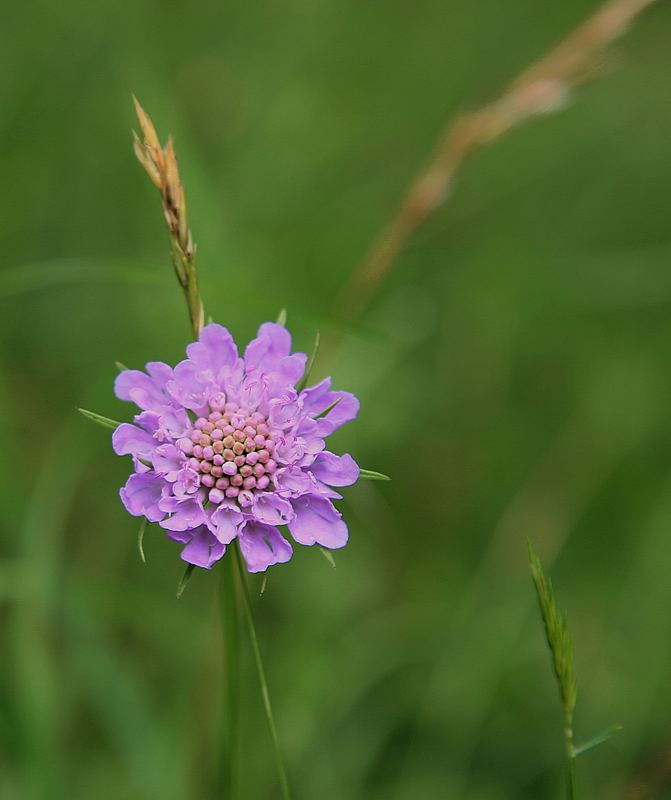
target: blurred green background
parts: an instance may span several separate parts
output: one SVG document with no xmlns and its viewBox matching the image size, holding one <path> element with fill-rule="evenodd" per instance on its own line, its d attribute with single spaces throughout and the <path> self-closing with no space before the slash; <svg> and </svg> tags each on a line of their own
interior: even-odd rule
<svg viewBox="0 0 671 800">
<path fill-rule="evenodd" d="M 256 610 L 282 742 L 298 800 L 487 800 L 556 798 L 561 790 L 561 718 L 526 564 L 525 538 L 531 536 L 551 571 L 574 636 L 579 687 L 576 734 L 582 740 L 619 720 L 625 731 L 578 763 L 583 798 L 671 798 L 671 103 L 671 9 L 663 2 L 646 13 L 620 44 L 603 78 L 581 89 L 565 112 L 533 122 L 480 153 L 462 173 L 455 194 L 415 238 L 328 370 L 363 401 L 359 419 L 338 434 L 336 448 L 393 477 L 392 484 L 364 483 L 345 492 L 352 539 L 333 570 L 315 550 L 299 549 L 290 564 L 273 570 Z M 487 100 L 597 6 L 584 0 L 552 4 L 530 0 L 292 1 L 246 3 L 33 0 L 3 5 L 0 33 L 1 328 L 0 385 L 0 799 L 214 799 L 221 671 L 216 570 L 197 573 L 180 602 L 173 593 L 182 569 L 177 547 L 154 525 L 146 535 L 147 567 L 137 557 L 136 527 L 117 497 L 130 465 L 112 453 L 108 433 L 75 414 L 79 404 L 118 419 L 131 413 L 111 395 L 116 361 L 179 360 L 189 334 L 185 309 L 171 271 L 158 197 L 132 156 L 130 92 L 137 93 L 163 135 L 174 134 L 200 257 L 201 283 L 208 311 L 243 343 L 284 305 L 299 349 L 310 348 L 316 327 L 328 336 L 340 329 L 332 304 L 451 115 Z M 271 751 L 252 664 L 246 651 L 243 668 L 243 800 L 278 798 Z"/>
</svg>

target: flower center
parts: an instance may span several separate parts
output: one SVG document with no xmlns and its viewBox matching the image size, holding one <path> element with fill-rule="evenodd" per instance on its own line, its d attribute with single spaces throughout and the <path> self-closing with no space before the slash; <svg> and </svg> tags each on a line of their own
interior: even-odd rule
<svg viewBox="0 0 671 800">
<path fill-rule="evenodd" d="M 275 447 L 276 439 L 266 417 L 257 411 L 253 413 L 233 402 L 225 402 L 224 396 L 216 396 L 209 401 L 211 411 L 207 417 L 200 417 L 196 420 L 190 433 L 177 441 L 178 448 L 189 457 L 188 464 L 200 477 L 200 484 L 210 490 L 208 496 L 211 503 L 219 504 L 226 498 L 235 500 L 241 506 L 250 506 L 256 492 L 265 490 L 271 485 L 277 465 L 272 456 Z"/>
</svg>

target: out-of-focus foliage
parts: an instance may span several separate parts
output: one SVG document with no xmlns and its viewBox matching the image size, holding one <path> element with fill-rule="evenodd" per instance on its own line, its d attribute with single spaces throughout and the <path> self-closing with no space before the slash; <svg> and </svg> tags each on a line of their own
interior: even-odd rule
<svg viewBox="0 0 671 800">
<path fill-rule="evenodd" d="M 453 198 L 418 235 L 333 363 L 315 365 L 362 398 L 361 418 L 340 435 L 338 446 L 393 481 L 364 483 L 346 492 L 352 540 L 333 570 L 317 551 L 301 550 L 288 566 L 272 570 L 257 612 L 279 726 L 297 798 L 388 800 L 554 798 L 561 779 L 561 718 L 526 564 L 525 538 L 531 535 L 551 573 L 570 621 L 581 697 L 576 721 L 578 743 L 618 719 L 625 731 L 578 763 L 586 798 L 665 798 L 671 794 L 671 627 L 671 142 L 671 9 L 659 3 L 623 39 L 603 78 L 580 90 L 564 113 L 534 122 L 479 154 L 463 172 Z M 147 566 L 137 556 L 137 524 L 124 513 L 116 493 L 129 467 L 112 454 L 107 433 L 75 413 L 79 405 L 116 419 L 129 412 L 111 394 L 115 359 L 136 367 L 150 359 L 177 360 L 189 335 L 188 319 L 172 271 L 158 197 L 132 156 L 133 91 L 163 131 L 174 134 L 199 258 L 206 310 L 243 340 L 286 305 L 297 346 L 310 350 L 317 327 L 324 338 L 339 329 L 332 302 L 451 115 L 488 98 L 588 14 L 594 2 L 424 0 L 364 3 L 345 0 L 239 3 L 29 1 L 4 5 L 0 30 L 0 253 L 0 473 L 0 797 L 6 800 L 208 799 L 215 770 L 221 661 L 214 573 L 197 573 L 179 603 L 173 593 L 182 568 L 176 547 L 151 525 L 144 538 Z M 271 753 L 252 665 L 244 664 L 243 762 L 244 800 L 277 797 Z"/>
</svg>

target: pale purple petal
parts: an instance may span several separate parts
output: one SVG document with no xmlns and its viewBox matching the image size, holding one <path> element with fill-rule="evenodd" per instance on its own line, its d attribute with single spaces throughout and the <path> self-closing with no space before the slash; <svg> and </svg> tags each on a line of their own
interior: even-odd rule
<svg viewBox="0 0 671 800">
<path fill-rule="evenodd" d="M 288 356 L 291 350 L 291 336 L 284 326 L 274 323 L 264 323 L 260 327 L 256 338 L 249 343 L 245 351 L 244 360 L 248 370 L 255 369 L 260 371 L 269 372 L 273 371 L 282 359 Z"/>
<path fill-rule="evenodd" d="M 342 520 L 341 515 L 327 498 L 315 495 L 304 495 L 291 501 L 296 515 L 289 525 L 289 529 L 294 539 L 301 544 L 308 545 L 318 544 L 331 549 L 335 549 L 345 546 L 348 540 L 348 530 L 346 525 Z"/>
<path fill-rule="evenodd" d="M 161 522 L 161 526 L 167 530 L 182 531 L 189 529 L 193 529 L 205 523 L 205 515 L 199 498 L 189 497 L 191 498 L 178 502 L 174 506 L 169 502 L 172 498 L 163 499 L 159 504 L 161 508 L 167 510 L 172 507 L 174 510 L 171 516 Z"/>
<path fill-rule="evenodd" d="M 272 425 L 277 428 L 284 430 L 291 428 L 296 425 L 300 418 L 302 411 L 302 405 L 294 391 L 290 391 L 279 396 L 270 401 L 269 407 L 270 411 L 269 418 Z"/>
<path fill-rule="evenodd" d="M 331 387 L 331 377 L 326 377 L 319 383 L 305 389 L 301 393 L 301 398 L 303 399 L 305 411 L 312 416 L 317 415 L 327 408 L 332 401 L 328 399 Z"/>
<path fill-rule="evenodd" d="M 186 461 L 185 454 L 172 444 L 168 444 L 157 447 L 152 458 L 152 463 L 156 471 L 164 475 L 166 480 L 173 482 L 177 480 L 177 476 Z"/>
<path fill-rule="evenodd" d="M 144 366 L 158 388 L 164 389 L 166 384 L 173 377 L 173 368 L 162 362 L 154 361 L 156 362 L 149 362 Z"/>
<path fill-rule="evenodd" d="M 243 520 L 243 516 L 240 511 L 220 504 L 210 515 L 208 526 L 218 540 L 224 544 L 228 544 L 238 536 L 238 529 Z"/>
<path fill-rule="evenodd" d="M 317 417 L 332 406 L 329 411 L 317 420 L 320 425 L 321 436 L 329 435 L 338 428 L 355 418 L 358 413 L 360 405 L 356 397 L 352 393 L 341 391 L 330 391 L 331 379 L 327 378 L 318 384 L 302 391 L 301 395 L 306 413 L 313 417 Z"/>
<path fill-rule="evenodd" d="M 119 399 L 135 403 L 140 408 L 146 410 L 155 408 L 168 402 L 162 384 L 140 370 L 125 370 L 116 377 L 115 384 L 115 394 Z"/>
<path fill-rule="evenodd" d="M 309 493 L 317 490 L 315 479 L 308 473 L 299 467 L 293 466 L 278 470 L 275 476 L 275 481 L 278 491 L 289 496 L 295 496 L 301 494 Z"/>
<path fill-rule="evenodd" d="M 226 328 L 215 323 L 211 323 L 203 328 L 200 334 L 198 342 L 194 342 L 187 347 L 187 353 L 190 359 L 201 369 L 211 370 L 216 376 L 223 367 L 229 367 L 233 365 L 238 356 L 238 352 L 232 336 Z"/>
<path fill-rule="evenodd" d="M 134 516 L 145 516 L 149 521 L 154 522 L 161 520 L 166 514 L 158 507 L 164 483 L 160 477 L 150 472 L 132 474 L 120 492 L 121 499 L 127 511 Z"/>
<path fill-rule="evenodd" d="M 323 451 L 318 454 L 309 469 L 317 479 L 330 486 L 347 486 L 357 482 L 359 475 L 359 468 L 353 458 L 348 454 L 340 456 L 328 451 Z"/>
<path fill-rule="evenodd" d="M 253 502 L 252 509 L 254 516 L 260 521 L 272 525 L 285 525 L 293 519 L 294 513 L 291 504 L 286 500 L 273 493 L 268 492 L 256 495 Z"/>
<path fill-rule="evenodd" d="M 270 565 L 287 562 L 292 556 L 292 548 L 289 542 L 283 538 L 277 528 L 261 523 L 249 521 L 240 528 L 239 544 L 249 572 L 264 572 Z"/>
<path fill-rule="evenodd" d="M 307 360 L 307 355 L 303 353 L 296 353 L 281 359 L 273 371 L 274 375 L 278 376 L 281 380 L 281 382 L 293 386 L 301 379 L 304 373 Z"/>
<path fill-rule="evenodd" d="M 124 455 L 131 454 L 135 457 L 145 459 L 151 459 L 156 448 L 157 443 L 150 433 L 137 427 L 129 423 L 122 423 L 115 430 L 112 436 L 112 443 L 114 451 L 119 455 Z"/>
<path fill-rule="evenodd" d="M 174 379 L 169 381 L 166 386 L 168 394 L 183 407 L 199 413 L 205 409 L 209 395 L 219 388 L 215 385 L 211 376 L 207 376 L 199 369 L 195 363 L 187 359 L 179 363 L 174 369 Z"/>
<path fill-rule="evenodd" d="M 208 569 L 225 554 L 225 545 L 218 541 L 212 533 L 204 525 L 195 530 L 191 539 L 181 552 L 181 558 L 185 561 L 196 566 Z"/>
</svg>

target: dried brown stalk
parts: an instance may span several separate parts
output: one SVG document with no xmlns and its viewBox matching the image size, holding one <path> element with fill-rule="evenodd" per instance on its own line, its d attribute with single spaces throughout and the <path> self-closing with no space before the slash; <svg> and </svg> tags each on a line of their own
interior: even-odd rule
<svg viewBox="0 0 671 800">
<path fill-rule="evenodd" d="M 350 322 L 358 317 L 390 271 L 396 258 L 411 236 L 441 204 L 452 189 L 455 176 L 468 158 L 478 150 L 534 116 L 559 110 L 564 106 L 573 88 L 593 75 L 595 62 L 604 49 L 626 31 L 628 24 L 655 0 L 611 0 L 603 5 L 587 20 L 544 57 L 522 73 L 496 100 L 473 112 L 463 115 L 447 126 L 433 155 L 411 185 L 395 215 L 383 230 L 365 259 L 352 276 L 338 302 L 338 315 Z"/>
<path fill-rule="evenodd" d="M 150 117 L 141 106 L 136 97 L 133 98 L 142 136 L 142 140 L 133 130 L 135 155 L 160 193 L 166 222 L 170 238 L 172 260 L 177 278 L 184 293 L 187 304 L 194 336 L 198 337 L 204 322 L 204 311 L 198 288 L 196 260 L 196 247 L 187 223 L 186 206 L 183 186 L 180 180 L 178 166 L 172 139 L 169 136 L 166 146 L 162 146 Z"/>
</svg>

